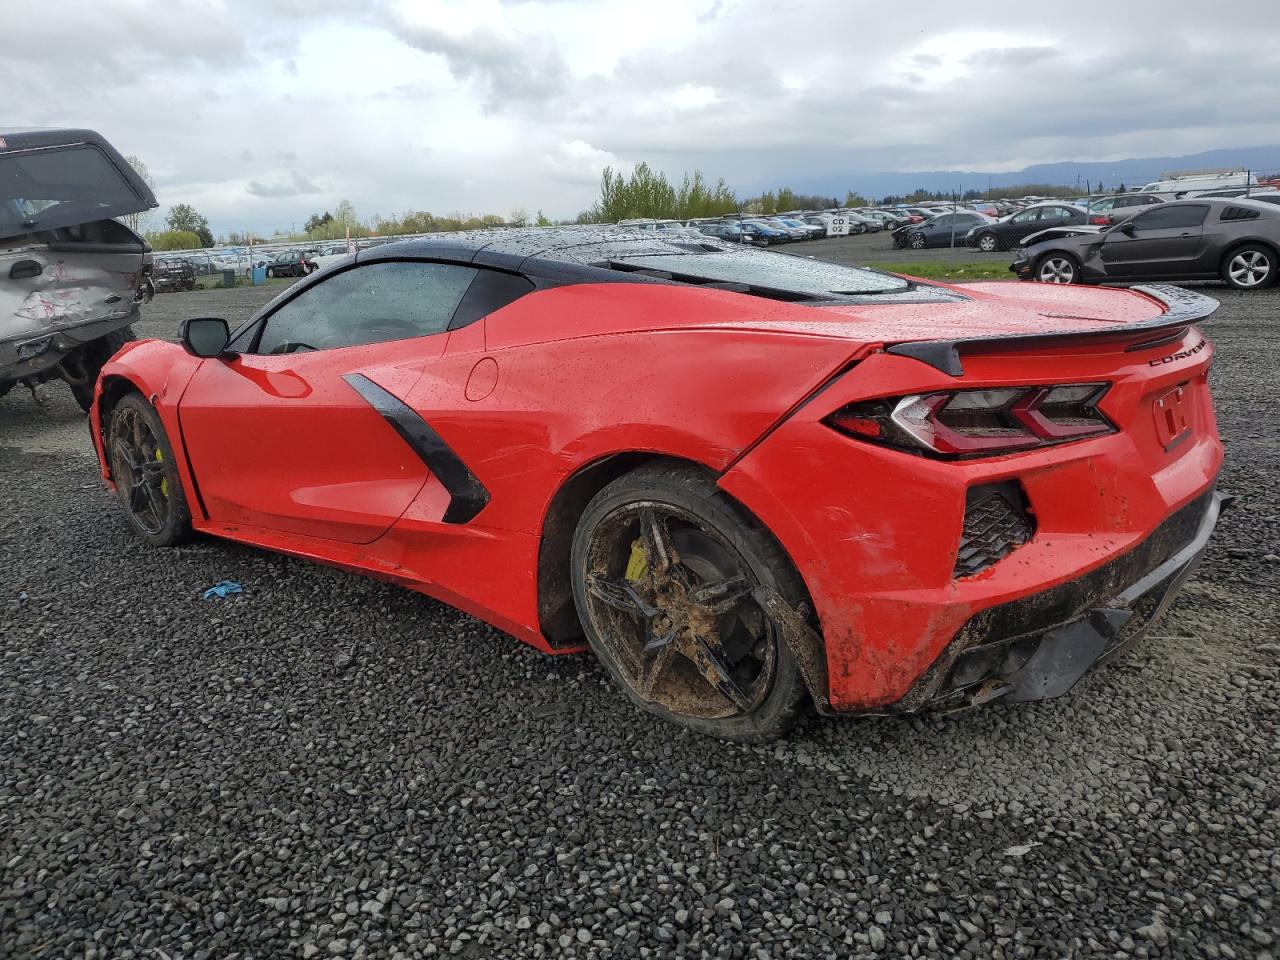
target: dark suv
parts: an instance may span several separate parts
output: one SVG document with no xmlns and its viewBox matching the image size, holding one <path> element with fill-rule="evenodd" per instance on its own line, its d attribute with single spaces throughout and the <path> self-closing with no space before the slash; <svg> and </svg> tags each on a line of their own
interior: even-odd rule
<svg viewBox="0 0 1280 960">
<path fill-rule="evenodd" d="M 267 266 L 266 272 L 268 277 L 302 277 L 314 272 L 319 268 L 309 257 L 314 256 L 314 251 L 302 251 L 294 250 L 279 253 Z"/>
<path fill-rule="evenodd" d="M 169 257 L 156 257 L 151 276 L 156 292 L 190 291 L 195 289 L 195 271 L 191 262 L 185 258 Z"/>
</svg>

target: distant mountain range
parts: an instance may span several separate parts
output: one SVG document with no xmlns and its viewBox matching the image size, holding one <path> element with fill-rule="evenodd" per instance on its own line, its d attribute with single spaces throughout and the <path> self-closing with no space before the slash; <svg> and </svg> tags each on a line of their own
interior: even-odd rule
<svg viewBox="0 0 1280 960">
<path fill-rule="evenodd" d="M 1160 178 L 1162 174 L 1173 171 L 1244 167 L 1259 173 L 1280 173 L 1280 146 L 1217 149 L 1183 156 L 1136 158 L 1103 162 L 1063 162 L 1036 164 L 1017 171 L 994 173 L 958 171 L 886 172 L 829 174 L 806 178 L 791 185 L 797 193 L 843 198 L 850 188 L 867 197 L 877 198 L 889 195 L 903 195 L 922 188 L 929 191 L 978 190 L 1027 184 L 1074 186 L 1078 183 L 1082 192 L 1087 184 L 1096 187 L 1100 182 L 1108 191 L 1122 184 L 1132 189 Z"/>
</svg>

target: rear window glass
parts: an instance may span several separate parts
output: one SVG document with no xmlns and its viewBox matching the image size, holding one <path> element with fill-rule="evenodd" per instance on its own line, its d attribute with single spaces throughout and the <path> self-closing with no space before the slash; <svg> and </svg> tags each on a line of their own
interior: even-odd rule
<svg viewBox="0 0 1280 960">
<path fill-rule="evenodd" d="M 145 206 L 122 175 L 99 149 L 88 144 L 0 155 L 0 237 L 100 218 L 95 211 L 131 204 L 142 210 Z"/>
<path fill-rule="evenodd" d="M 802 298 L 826 299 L 848 295 L 875 294 L 906 290 L 911 284 L 900 278 L 867 270 L 782 254 L 762 254 L 751 251 L 737 252 L 732 250 L 684 255 L 677 254 L 628 257 L 618 262 L 625 269 L 652 271 L 670 275 L 674 279 L 688 279 L 694 282 L 735 285 L 788 292 Z"/>
</svg>

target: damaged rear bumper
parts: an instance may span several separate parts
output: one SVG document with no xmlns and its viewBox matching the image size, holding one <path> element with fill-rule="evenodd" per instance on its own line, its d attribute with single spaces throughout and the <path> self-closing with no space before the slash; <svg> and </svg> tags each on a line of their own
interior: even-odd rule
<svg viewBox="0 0 1280 960">
<path fill-rule="evenodd" d="M 875 713 L 907 713 L 924 709 L 957 710 L 999 699 L 1033 702 L 1065 695 L 1094 664 L 1116 656 L 1142 636 L 1146 630 L 1168 607 L 1197 567 L 1221 513 L 1232 499 L 1211 489 L 1173 515 L 1136 548 L 1080 578 L 1034 595 L 982 611 L 969 620 L 930 668 L 901 699 Z"/>
</svg>

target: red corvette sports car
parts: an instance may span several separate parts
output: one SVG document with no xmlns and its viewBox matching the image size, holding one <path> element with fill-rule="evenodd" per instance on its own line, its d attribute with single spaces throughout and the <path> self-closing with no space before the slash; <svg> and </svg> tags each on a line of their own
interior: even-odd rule
<svg viewBox="0 0 1280 960">
<path fill-rule="evenodd" d="M 823 713 L 898 712 L 1055 697 L 1139 635 L 1170 601 L 1201 555 L 1225 498 L 1214 490 L 1222 456 L 1207 381 L 1212 349 L 1194 323 L 1214 311 L 1215 301 L 1177 288 L 1106 289 L 990 283 L 959 288 L 688 237 L 580 228 L 464 233 L 371 248 L 293 285 L 234 333 L 218 318 L 186 321 L 180 342 L 132 342 L 105 366 L 90 420 L 102 470 L 137 533 L 155 545 L 175 544 L 197 531 L 319 560 L 395 582 L 455 605 L 549 654 L 593 649 L 621 689 L 644 709 L 714 736 L 753 741 L 783 734 L 811 705 Z"/>
</svg>

